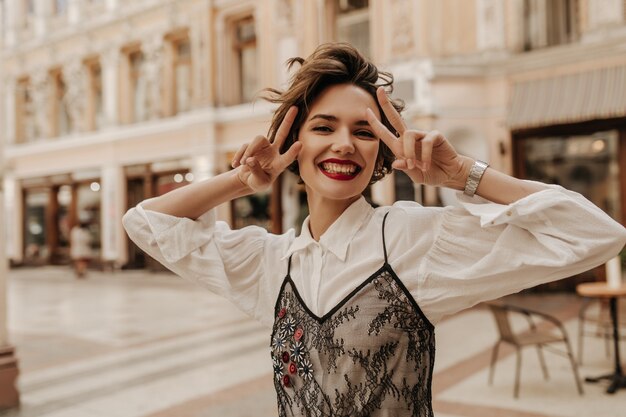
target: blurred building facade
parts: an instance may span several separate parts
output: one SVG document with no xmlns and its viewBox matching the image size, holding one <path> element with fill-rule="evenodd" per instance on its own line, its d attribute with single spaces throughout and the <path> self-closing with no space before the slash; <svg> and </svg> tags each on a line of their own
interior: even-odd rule
<svg viewBox="0 0 626 417">
<path fill-rule="evenodd" d="M 116 267 L 155 267 L 126 237 L 121 225 L 122 214 L 141 200 L 228 170 L 231 158 L 240 145 L 267 131 L 273 107 L 256 97 L 263 87 L 285 87 L 289 75 L 283 63 L 292 56 L 308 56 L 321 42 L 349 41 L 396 78 L 394 95 L 407 103 L 405 118 L 412 127 L 443 131 L 461 153 L 489 161 L 493 167 L 520 177 L 558 183 L 582 193 L 622 223 L 626 215 L 626 0 L 132 0 L 1 0 L 0 135 L 5 148 L 4 180 L 7 254 L 14 264 L 67 263 L 69 229 L 78 221 L 89 222 L 98 260 Z M 220 207 L 218 216 L 237 227 L 256 222 L 277 233 L 299 225 L 305 213 L 302 190 L 293 176 L 285 174 L 269 193 L 244 198 Z M 414 199 L 428 205 L 452 203 L 451 192 L 412 185 L 406 176 L 396 173 L 370 189 L 372 201 L 387 205 L 398 199 Z"/>
</svg>

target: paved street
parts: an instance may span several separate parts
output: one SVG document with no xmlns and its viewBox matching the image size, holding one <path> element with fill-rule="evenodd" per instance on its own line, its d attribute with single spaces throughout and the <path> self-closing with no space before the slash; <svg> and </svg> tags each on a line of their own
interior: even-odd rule
<svg viewBox="0 0 626 417">
<path fill-rule="evenodd" d="M 219 298 L 172 275 L 140 272 L 92 273 L 84 280 L 76 280 L 66 267 L 11 270 L 9 278 L 9 331 L 20 361 L 21 375 L 19 382 L 23 405 L 20 410 L 1 415 L 15 417 L 133 417 L 276 416 L 276 409 L 267 344 L 269 332 Z M 433 393 L 437 417 L 541 417 L 552 416 L 575 417 L 617 417 L 626 415 L 626 389 L 610 397 L 603 392 L 604 385 L 585 385 L 585 396 L 577 394 L 568 361 L 546 352 L 551 379 L 543 380 L 536 353 L 530 349 L 524 353 L 520 398 L 512 398 L 514 362 L 511 348 L 501 350 L 493 387 L 486 383 L 491 348 L 496 339 L 495 325 L 488 311 L 479 306 L 443 321 L 437 328 L 437 353 Z M 562 296 L 517 296 L 512 300 L 550 312 L 563 320 L 572 340 L 576 341 L 578 297 Z M 582 377 L 610 372 L 612 363 L 601 340 L 589 338 L 585 341 L 585 365 L 580 370 Z"/>
</svg>

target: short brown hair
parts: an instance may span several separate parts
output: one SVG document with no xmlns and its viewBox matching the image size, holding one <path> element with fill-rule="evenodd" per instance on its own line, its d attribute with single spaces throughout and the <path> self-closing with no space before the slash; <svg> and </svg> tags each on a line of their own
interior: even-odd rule
<svg viewBox="0 0 626 417">
<path fill-rule="evenodd" d="M 273 142 L 278 129 L 290 107 L 298 106 L 298 113 L 287 138 L 280 151 L 285 152 L 297 140 L 300 128 L 308 116 L 311 103 L 329 86 L 340 84 L 353 84 L 367 91 L 374 99 L 381 115 L 381 121 L 391 132 L 397 135 L 396 130 L 389 122 L 378 102 L 376 95 L 377 88 L 383 85 L 389 95 L 393 90 L 393 77 L 391 73 L 379 71 L 377 67 L 360 54 L 358 50 L 348 43 L 329 43 L 320 45 L 307 59 L 295 57 L 288 60 L 287 65 L 290 69 L 296 62 L 301 66 L 291 78 L 289 87 L 285 92 L 271 88 L 263 90 L 268 93 L 263 98 L 271 102 L 280 104 L 273 116 L 268 135 L 270 142 Z M 391 165 L 395 158 L 391 150 L 381 141 L 379 147 L 376 168 L 370 182 L 373 183 L 383 178 L 385 174 L 391 171 Z M 398 113 L 404 109 L 404 103 L 399 100 L 390 100 Z M 298 162 L 294 161 L 288 169 L 299 176 Z"/>
</svg>

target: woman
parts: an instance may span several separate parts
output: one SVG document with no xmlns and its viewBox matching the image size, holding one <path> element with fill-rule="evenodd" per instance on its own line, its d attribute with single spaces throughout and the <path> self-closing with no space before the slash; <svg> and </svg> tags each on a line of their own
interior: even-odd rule
<svg viewBox="0 0 626 417">
<path fill-rule="evenodd" d="M 92 255 L 91 246 L 91 236 L 88 228 L 89 224 L 85 221 L 81 221 L 70 230 L 70 256 L 72 260 L 75 274 L 77 278 L 84 278 L 87 270 L 88 265 Z"/>
<path fill-rule="evenodd" d="M 136 244 L 174 271 L 233 301 L 237 306 L 272 329 L 271 349 L 280 416 L 370 416 L 395 415 L 432 416 L 431 385 L 434 356 L 434 325 L 443 317 L 478 303 L 590 269 L 615 255 L 626 242 L 626 230 L 580 195 L 560 187 L 515 179 L 459 154 L 442 134 L 409 129 L 400 116 L 401 106 L 389 100 L 383 87 L 391 88 L 392 75 L 381 72 L 347 44 L 333 44 L 320 46 L 308 59 L 294 58 L 289 64 L 301 64 L 286 92 L 271 90 L 270 100 L 279 104 L 267 137 L 259 136 L 239 149 L 233 160 L 233 170 L 143 202 L 124 216 L 124 226 Z M 256 226 L 233 231 L 223 222 L 216 222 L 212 208 L 229 200 L 267 189 L 287 167 L 299 175 L 305 186 L 310 214 L 297 238 L 293 230 L 275 236 Z M 399 202 L 390 207 L 371 208 L 361 195 L 367 185 L 380 179 L 392 168 L 406 172 L 415 183 L 464 190 L 463 207 L 423 207 L 413 202 Z"/>
</svg>

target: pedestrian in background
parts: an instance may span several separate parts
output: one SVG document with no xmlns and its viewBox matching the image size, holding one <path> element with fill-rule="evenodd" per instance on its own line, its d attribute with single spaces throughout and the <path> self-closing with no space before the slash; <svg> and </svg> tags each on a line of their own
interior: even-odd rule
<svg viewBox="0 0 626 417">
<path fill-rule="evenodd" d="M 72 262 L 74 271 L 77 278 L 83 278 L 85 277 L 88 265 L 92 256 L 91 243 L 92 239 L 88 228 L 89 224 L 85 221 L 81 221 L 73 227 L 70 232 L 70 255 Z"/>
<path fill-rule="evenodd" d="M 140 203 L 123 217 L 124 225 L 133 242 L 173 271 L 225 297 L 271 329 L 270 353 L 280 416 L 433 416 L 431 392 L 435 350 L 434 328 L 441 318 L 479 303 L 588 270 L 607 261 L 625 245 L 626 230 L 581 195 L 558 186 L 516 179 L 456 152 L 442 133 L 410 129 L 401 117 L 402 103 L 389 99 L 394 77 L 379 70 L 348 44 L 329 44 L 320 46 L 308 59 L 292 58 L 290 65 L 300 64 L 285 92 L 269 89 L 269 100 L 278 104 L 267 138 L 260 135 L 239 149 L 232 162 L 233 170 Z M 239 197 L 268 189 L 287 167 L 305 184 L 310 215 L 304 220 L 300 237 L 292 230 L 277 236 L 255 225 L 236 230 L 215 219 L 215 207 Z M 424 207 L 414 202 L 398 202 L 391 206 L 371 207 L 361 195 L 367 186 L 383 178 L 392 168 L 404 171 L 415 183 L 457 189 L 462 207 Z"/>
</svg>

